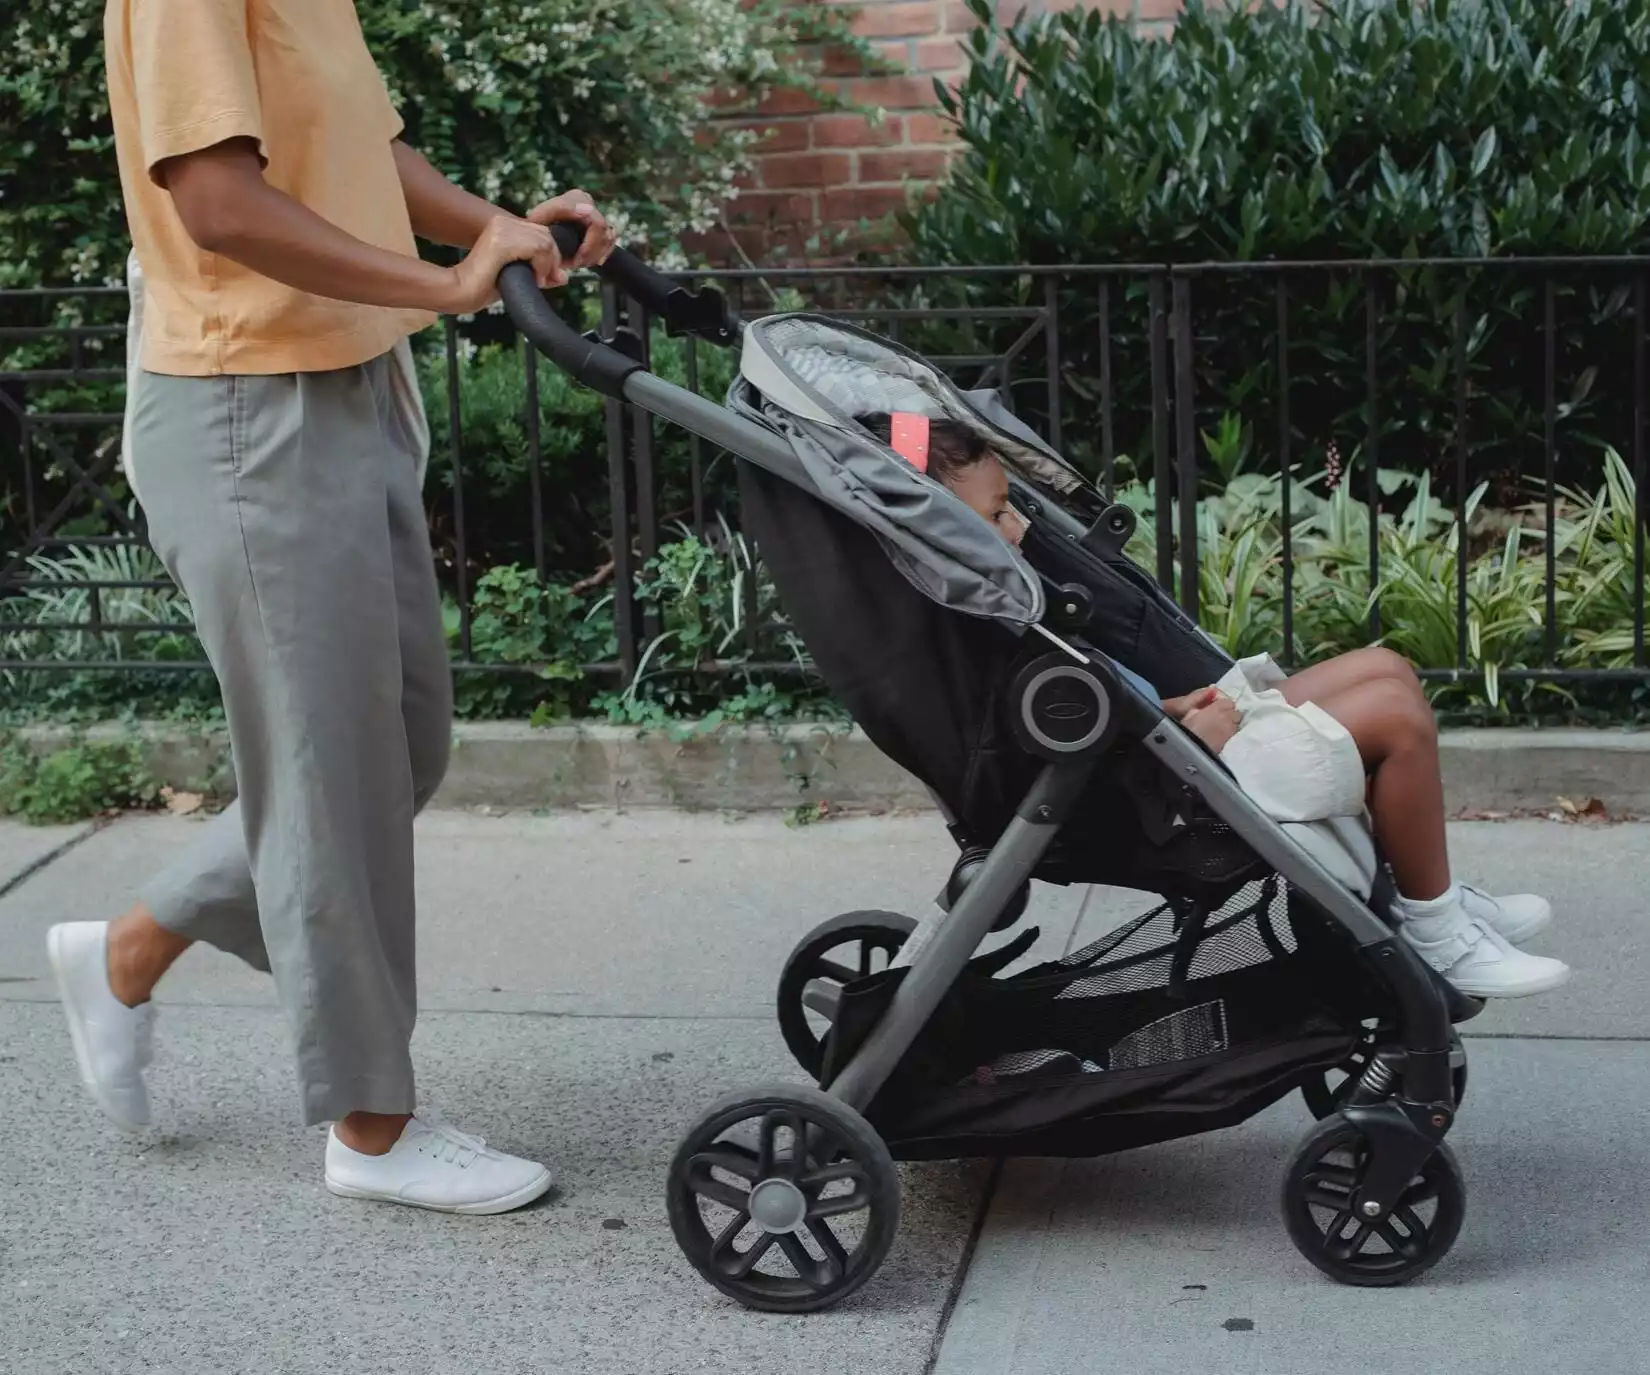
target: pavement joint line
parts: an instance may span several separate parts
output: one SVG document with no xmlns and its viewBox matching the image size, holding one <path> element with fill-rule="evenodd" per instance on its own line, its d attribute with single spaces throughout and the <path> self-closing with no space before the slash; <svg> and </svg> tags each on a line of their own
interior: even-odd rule
<svg viewBox="0 0 1650 1375">
<path fill-rule="evenodd" d="M 118 819 L 90 822 L 53 849 L 26 865 L 14 875 L 0 883 L 0 901 L 22 887 L 28 880 L 105 828 L 118 823 Z"/>
<path fill-rule="evenodd" d="M 691 1013 L 669 1014 L 642 1012 L 591 1012 L 475 1007 L 424 1007 L 419 1012 L 420 1019 L 450 1016 L 526 1017 L 555 1020 L 657 1022 L 769 1023 L 773 1021 L 772 1014 Z M 205 1011 L 281 1013 L 282 1009 L 276 1004 L 244 1002 L 203 1002 L 192 1000 L 175 1003 L 160 999 L 156 1003 L 157 1010 L 169 1013 Z M 17 996 L 13 993 L 0 993 L 0 1002 L 21 1005 L 53 1005 L 59 1001 L 55 993 L 42 997 Z M 46 985 L 50 981 L 43 976 L 29 981 Z"/>
<path fill-rule="evenodd" d="M 1005 1158 L 998 1157 L 991 1160 L 987 1179 L 978 1202 L 968 1235 L 949 1284 L 946 1296 L 931 1339 L 929 1353 L 922 1369 L 922 1375 L 935 1375 L 946 1334 L 970 1272 L 978 1245 L 983 1235 L 1006 1163 Z"/>
</svg>

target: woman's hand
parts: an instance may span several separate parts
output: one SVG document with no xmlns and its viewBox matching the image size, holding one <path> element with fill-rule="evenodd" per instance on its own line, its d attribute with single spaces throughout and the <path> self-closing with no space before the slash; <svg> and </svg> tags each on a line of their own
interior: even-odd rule
<svg viewBox="0 0 1650 1375">
<path fill-rule="evenodd" d="M 1232 700 L 1218 691 L 1212 690 L 1215 698 L 1207 704 L 1190 709 L 1181 720 L 1182 725 L 1217 755 L 1239 730 L 1242 723 L 1242 717 Z"/>
<path fill-rule="evenodd" d="M 598 210 L 589 194 L 579 189 L 573 189 L 535 207 L 525 217 L 533 223 L 546 226 L 559 222 L 575 223 L 585 230 L 578 252 L 565 266 L 557 256 L 556 262 L 544 264 L 551 270 L 551 286 L 565 285 L 571 271 L 584 267 L 596 267 L 605 262 L 616 246 L 616 232 Z M 543 267 L 536 261 L 535 266 L 543 273 Z"/>
<path fill-rule="evenodd" d="M 498 299 L 496 280 L 504 267 L 519 260 L 532 263 L 540 287 L 559 285 L 567 279 L 548 227 L 500 212 L 488 222 L 472 249 L 460 263 L 448 270 L 449 290 L 436 306 L 447 314 L 467 314 L 482 311 Z"/>
</svg>

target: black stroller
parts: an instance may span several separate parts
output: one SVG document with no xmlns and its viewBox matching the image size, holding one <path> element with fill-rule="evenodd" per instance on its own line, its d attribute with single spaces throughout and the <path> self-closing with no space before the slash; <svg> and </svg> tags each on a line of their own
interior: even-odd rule
<svg viewBox="0 0 1650 1375">
<path fill-rule="evenodd" d="M 556 316 L 524 268 L 500 278 L 506 307 L 530 341 L 578 380 L 706 437 L 739 456 L 743 513 L 797 628 L 832 689 L 879 747 L 931 787 L 962 853 L 929 919 L 862 911 L 827 920 L 798 945 L 780 977 L 778 1014 L 787 1046 L 819 1087 L 776 1083 L 724 1098 L 688 1129 L 669 1171 L 668 1212 L 679 1246 L 710 1283 L 752 1308 L 801 1313 L 829 1306 L 864 1285 L 889 1252 L 901 1213 L 897 1160 L 1016 1155 L 1093 1156 L 1238 1124 L 1298 1088 L 1320 1120 L 1286 1167 L 1281 1200 L 1289 1237 L 1312 1264 L 1346 1284 L 1391 1285 L 1416 1277 L 1451 1249 L 1463 1217 L 1463 1178 L 1445 1141 L 1465 1087 L 1465 1057 L 1453 1026 L 1480 1010 L 1425 966 L 1384 919 L 1392 893 L 1366 828 L 1355 822 L 1282 827 L 1256 808 L 1212 754 L 1115 673 L 1114 656 L 1173 696 L 1216 681 L 1231 663 L 1123 552 L 1134 517 L 1100 495 L 988 392 L 962 393 L 915 353 L 819 315 L 776 315 L 740 327 L 713 291 L 690 294 L 621 251 L 603 271 L 675 330 L 742 347 L 741 372 L 725 409 L 649 374 L 634 338 L 581 336 Z M 1031 530 L 1020 553 L 943 487 L 920 474 L 849 417 L 898 409 L 971 424 L 1003 458 Z M 1031 880 L 1125 886 L 1161 896 L 1154 909 L 1064 959 L 1009 973 L 1037 936 L 1029 930 L 982 955 L 980 947 L 1023 915 Z"/>
</svg>

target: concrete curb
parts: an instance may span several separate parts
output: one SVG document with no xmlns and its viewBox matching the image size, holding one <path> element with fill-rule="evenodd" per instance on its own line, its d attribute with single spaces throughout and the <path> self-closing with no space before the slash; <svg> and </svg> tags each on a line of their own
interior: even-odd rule
<svg viewBox="0 0 1650 1375">
<path fill-rule="evenodd" d="M 453 757 L 437 806 L 536 809 L 652 807 L 737 811 L 779 810 L 821 803 L 834 810 L 882 811 L 930 808 L 933 802 L 921 784 L 887 758 L 857 729 L 816 724 L 649 732 L 597 723 L 536 729 L 520 723 L 462 723 L 455 728 Z M 1564 797 L 1577 802 L 1597 797 L 1612 816 L 1650 814 L 1650 734 L 1592 730 L 1475 730 L 1444 732 L 1442 750 L 1445 789 L 1452 812 L 1550 810 Z M 80 733 L 89 740 L 140 739 L 152 775 L 174 788 L 225 794 L 234 788 L 224 731 L 153 725 L 134 727 L 99 726 Z M 39 728 L 26 737 L 39 749 L 59 748 L 74 736 L 63 728 Z"/>
</svg>

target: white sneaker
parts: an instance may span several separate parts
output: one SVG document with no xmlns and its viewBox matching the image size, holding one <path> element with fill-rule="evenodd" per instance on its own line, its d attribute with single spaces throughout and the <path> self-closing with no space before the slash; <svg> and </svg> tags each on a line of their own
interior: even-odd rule
<svg viewBox="0 0 1650 1375">
<path fill-rule="evenodd" d="M 55 925 L 47 932 L 48 956 L 55 975 L 82 1081 L 105 1114 L 124 1130 L 136 1132 L 150 1124 L 150 1105 L 142 1072 L 152 1059 L 154 1004 L 129 1007 L 116 998 L 109 987 L 107 959 L 107 922 L 79 922 Z"/>
<path fill-rule="evenodd" d="M 551 1187 L 551 1175 L 544 1166 L 487 1148 L 483 1140 L 456 1130 L 431 1111 L 412 1117 L 395 1145 L 383 1155 L 364 1155 L 347 1146 L 329 1128 L 325 1169 L 325 1186 L 336 1195 L 398 1203 L 451 1213 L 482 1215 L 508 1212 L 536 1200 Z"/>
<path fill-rule="evenodd" d="M 1483 890 L 1464 883 L 1459 885 L 1462 906 L 1470 916 L 1485 922 L 1510 944 L 1520 946 L 1548 927 L 1553 919 L 1552 908 L 1547 900 L 1534 894 L 1519 894 L 1501 897 L 1492 896 Z"/>
<path fill-rule="evenodd" d="M 1520 951 L 1487 922 L 1471 915 L 1458 903 L 1442 916 L 1404 919 L 1399 926 L 1400 933 L 1431 967 L 1443 974 L 1459 991 L 1478 998 L 1508 998 L 1529 996 L 1556 989 L 1568 981 L 1573 971 L 1561 961 Z"/>
</svg>

